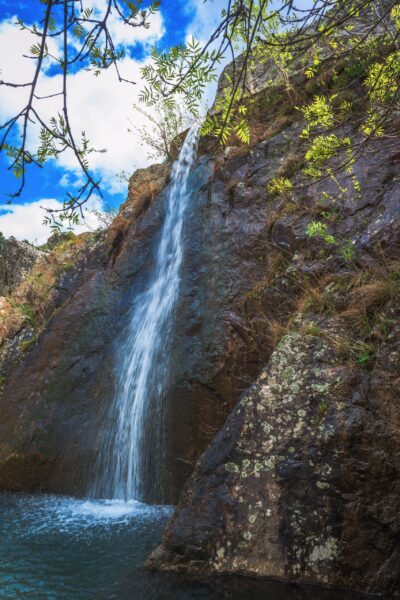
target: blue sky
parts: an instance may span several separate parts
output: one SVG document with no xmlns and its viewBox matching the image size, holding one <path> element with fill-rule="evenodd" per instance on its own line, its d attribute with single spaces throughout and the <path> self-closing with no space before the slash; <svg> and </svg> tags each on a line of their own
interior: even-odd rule
<svg viewBox="0 0 400 600">
<path fill-rule="evenodd" d="M 114 20 L 114 35 L 126 54 L 121 66 L 124 76 L 138 82 L 136 86 L 118 84 L 112 71 L 104 73 L 97 79 L 82 69 L 71 76 L 70 90 L 71 102 L 70 112 L 77 131 L 84 128 L 96 148 L 107 147 L 107 154 L 94 155 L 93 166 L 103 182 L 104 203 L 94 197 L 91 204 L 93 208 L 103 210 L 105 206 L 116 207 L 126 198 L 126 182 L 117 175 L 123 171 L 130 175 L 137 167 L 145 166 L 148 162 L 145 149 L 141 144 L 138 134 L 128 132 L 128 127 L 145 125 L 145 119 L 132 108 L 142 86 L 140 80 L 140 67 L 148 57 L 153 44 L 160 48 L 167 48 L 185 40 L 186 36 L 193 33 L 198 39 L 206 39 L 218 19 L 224 0 L 209 0 L 206 4 L 201 0 L 162 0 L 160 12 L 152 19 L 150 30 L 133 30 Z M 0 232 L 39 243 L 43 242 L 49 232 L 42 226 L 43 214 L 42 206 L 55 207 L 79 179 L 79 172 L 71 157 L 61 157 L 58 163 L 51 161 L 42 169 L 33 167 L 29 169 L 26 187 L 22 196 L 7 206 L 7 193 L 16 189 L 16 180 L 8 170 L 6 160 L 0 156 Z M 32 62 L 22 56 L 32 44 L 32 36 L 14 26 L 15 17 L 19 15 L 27 24 L 36 22 L 42 14 L 43 6 L 38 0 L 16 2 L 7 0 L 0 0 L 0 77 L 12 81 L 28 81 Z M 14 114 L 16 106 L 24 104 L 20 90 L 0 88 L 0 123 Z M 41 83 L 44 93 L 54 92 L 59 76 L 57 68 L 49 64 Z M 84 0 L 84 6 L 93 6 L 100 11 L 106 0 Z M 49 101 L 48 105 L 40 104 L 49 117 L 57 111 L 57 106 Z M 96 227 L 94 214 L 87 214 L 88 226 Z"/>
</svg>

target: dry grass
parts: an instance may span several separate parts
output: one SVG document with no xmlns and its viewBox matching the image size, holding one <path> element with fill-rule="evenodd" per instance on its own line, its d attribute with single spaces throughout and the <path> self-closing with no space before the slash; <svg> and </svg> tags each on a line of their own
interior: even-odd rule
<svg viewBox="0 0 400 600">
<path fill-rule="evenodd" d="M 380 307 L 390 298 L 388 287 L 385 280 L 380 280 L 360 286 L 350 293 L 349 304 L 348 308 L 341 312 L 341 317 L 348 321 L 357 325 L 370 311 Z"/>
<path fill-rule="evenodd" d="M 400 295 L 400 264 L 396 261 L 375 272 L 362 272 L 352 286 L 352 288 L 348 296 L 348 307 L 339 314 L 342 318 L 358 329 L 362 328 L 366 321 L 390 300 Z"/>
<path fill-rule="evenodd" d="M 288 331 L 289 327 L 288 323 L 283 323 L 277 320 L 266 319 L 268 341 L 273 349 L 275 348 L 281 339 Z"/>
<path fill-rule="evenodd" d="M 365 269 L 340 275 L 336 274 L 328 274 L 311 282 L 306 279 L 300 283 L 303 293 L 297 305 L 297 311 L 304 313 L 310 312 L 325 315 L 335 315 L 341 319 L 343 326 L 342 332 L 333 335 L 323 330 L 317 333 L 317 328 L 313 327 L 305 333 L 310 333 L 324 337 L 335 350 L 340 360 L 352 365 L 369 369 L 373 368 L 380 347 L 392 330 L 393 323 L 385 310 L 387 303 L 400 296 L 400 265 L 398 261 L 394 261 L 369 269 Z"/>
<path fill-rule="evenodd" d="M 267 128 L 265 130 L 265 123 L 260 123 L 252 126 L 254 138 L 260 141 L 273 137 L 278 134 L 285 129 L 295 121 L 295 115 L 282 115 L 271 121 Z"/>
<path fill-rule="evenodd" d="M 261 254 L 260 258 L 266 259 L 265 270 L 265 277 L 257 282 L 255 286 L 246 292 L 244 296 L 245 300 L 260 298 L 267 288 L 271 286 L 276 276 L 285 272 L 288 266 L 290 258 L 286 252 L 272 244 L 264 245 L 259 244 L 259 250 Z"/>
<path fill-rule="evenodd" d="M 400 265 L 398 261 L 394 261 L 385 265 L 379 265 L 374 268 L 346 272 L 341 274 L 327 273 L 319 277 L 305 278 L 299 278 L 298 282 L 303 292 L 297 304 L 297 311 L 306 312 L 311 309 L 321 313 L 337 314 L 345 320 L 354 322 L 374 313 L 382 307 L 390 300 L 400 295 Z"/>
<path fill-rule="evenodd" d="M 315 312 L 327 314 L 333 314 L 337 312 L 337 301 L 336 290 L 338 285 L 340 285 L 340 278 L 334 274 L 329 273 L 321 277 L 313 277 L 312 279 L 304 278 L 298 278 L 298 282 L 302 292 L 297 303 L 297 311 L 301 313 L 307 312 L 311 310 Z"/>
<path fill-rule="evenodd" d="M 227 183 L 225 190 L 228 197 L 229 197 L 232 201 L 234 192 L 239 182 L 239 180 L 234 178 Z"/>
</svg>

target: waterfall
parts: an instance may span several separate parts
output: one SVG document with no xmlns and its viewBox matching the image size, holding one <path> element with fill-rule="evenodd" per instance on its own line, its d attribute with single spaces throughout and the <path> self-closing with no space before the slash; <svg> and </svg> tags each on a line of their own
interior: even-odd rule
<svg viewBox="0 0 400 600">
<path fill-rule="evenodd" d="M 154 270 L 144 291 L 136 298 L 123 339 L 116 351 L 115 371 L 116 391 L 108 414 L 96 463 L 96 480 L 92 492 L 92 496 L 128 500 L 160 500 L 162 493 L 164 442 L 164 415 L 163 396 L 168 375 L 170 345 L 174 312 L 179 293 L 180 273 L 183 257 L 183 224 L 189 194 L 188 179 L 195 158 L 198 127 L 194 126 L 189 132 L 184 142 L 178 158 L 173 167 L 171 181 L 167 195 L 164 220 L 154 262 Z"/>
</svg>

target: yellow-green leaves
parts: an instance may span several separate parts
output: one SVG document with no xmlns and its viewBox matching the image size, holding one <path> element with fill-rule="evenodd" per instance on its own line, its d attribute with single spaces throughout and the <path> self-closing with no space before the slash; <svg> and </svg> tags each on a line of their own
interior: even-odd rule
<svg viewBox="0 0 400 600">
<path fill-rule="evenodd" d="M 284 196 L 293 189 L 293 185 L 291 181 L 284 177 L 278 177 L 270 180 L 267 187 L 267 191 L 273 195 Z"/>
<path fill-rule="evenodd" d="M 400 5 L 396 5 L 398 6 L 394 6 L 391 11 L 391 17 L 395 24 L 396 29 L 399 30 L 400 30 Z"/>
<path fill-rule="evenodd" d="M 332 106 L 332 102 L 336 95 L 332 95 L 329 99 L 320 95 L 316 95 L 312 103 L 300 109 L 303 114 L 305 119 L 311 127 L 321 126 L 322 127 L 327 128 L 332 126 L 334 122 L 334 114 Z"/>
<path fill-rule="evenodd" d="M 242 143 L 250 144 L 250 128 L 246 117 L 248 108 L 244 101 L 242 91 L 237 89 L 233 93 L 231 88 L 233 82 L 229 73 L 225 73 L 226 84 L 224 88 L 217 98 L 214 107 L 213 113 L 208 113 L 201 129 L 201 135 L 211 135 L 219 139 L 224 146 L 227 142 L 232 133 L 236 135 Z"/>
<path fill-rule="evenodd" d="M 384 129 L 380 121 L 379 114 L 370 110 L 368 117 L 364 123 L 360 127 L 360 131 L 367 137 L 373 138 L 380 137 L 384 134 Z"/>
<path fill-rule="evenodd" d="M 319 56 L 318 50 L 316 47 L 314 50 L 314 56 L 312 64 L 305 70 L 305 75 L 308 79 L 312 79 L 319 71 L 321 64 L 321 60 Z"/>
<path fill-rule="evenodd" d="M 322 173 L 321 169 L 329 159 L 334 158 L 341 150 L 349 148 L 351 144 L 350 137 L 345 137 L 341 138 L 334 134 L 325 135 L 321 134 L 313 139 L 306 153 L 305 158 L 308 164 L 308 165 L 304 172 L 311 177 L 320 177 Z"/>
<path fill-rule="evenodd" d="M 152 62 L 142 68 L 142 75 L 147 84 L 139 96 L 140 101 L 152 106 L 165 99 L 175 95 L 183 99 L 190 113 L 197 117 L 201 100 L 207 84 L 216 79 L 216 67 L 222 59 L 222 52 L 214 49 L 206 52 L 199 42 L 192 38 L 183 45 L 174 46 L 167 52 L 152 48 Z"/>
<path fill-rule="evenodd" d="M 246 119 L 242 118 L 233 127 L 234 131 L 242 143 L 246 143 L 246 144 L 250 143 L 250 131 L 248 123 Z"/>
<path fill-rule="evenodd" d="M 328 225 L 320 221 L 312 221 L 307 225 L 306 232 L 309 237 L 322 239 L 324 242 L 330 245 L 337 245 L 338 243 L 334 236 L 328 233 Z"/>
<path fill-rule="evenodd" d="M 369 69 L 365 81 L 365 86 L 367 90 L 369 105 L 367 111 L 367 117 L 364 123 L 360 127 L 361 133 L 368 137 L 376 138 L 382 136 L 385 130 L 384 126 L 387 119 L 386 115 L 389 108 L 398 104 L 398 99 L 400 75 L 400 51 L 395 51 L 390 53 L 380 60 L 372 64 Z M 399 15 L 400 11 L 394 11 L 395 19 L 400 20 Z"/>
<path fill-rule="evenodd" d="M 327 223 L 314 220 L 309 223 L 306 228 L 307 237 L 321 239 L 326 245 L 333 247 L 347 264 L 354 259 L 355 255 L 354 243 L 351 239 L 345 240 L 339 240 L 332 234 L 328 232 L 328 227 Z"/>
<path fill-rule="evenodd" d="M 382 104 L 391 101 L 398 90 L 400 74 L 400 51 L 396 51 L 388 55 L 384 61 L 377 62 L 370 67 L 365 83 L 368 89 L 369 97 L 371 103 L 375 103 Z"/>
</svg>

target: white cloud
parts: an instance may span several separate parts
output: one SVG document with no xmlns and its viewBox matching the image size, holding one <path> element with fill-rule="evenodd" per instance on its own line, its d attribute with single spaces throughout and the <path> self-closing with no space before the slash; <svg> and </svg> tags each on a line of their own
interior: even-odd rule
<svg viewBox="0 0 400 600">
<path fill-rule="evenodd" d="M 147 164 L 146 151 L 142 146 L 138 136 L 128 131 L 128 118 L 134 116 L 135 126 L 140 127 L 146 125 L 146 119 L 142 114 L 133 113 L 132 104 L 136 102 L 143 83 L 141 77 L 140 69 L 144 63 L 127 56 L 120 63 L 121 76 L 137 84 L 119 83 L 115 71 L 111 68 L 97 77 L 83 69 L 71 75 L 68 82 L 69 113 L 73 129 L 78 135 L 84 130 L 93 147 L 100 149 L 106 148 L 107 152 L 103 154 L 92 154 L 90 158 L 91 167 L 97 171 L 102 178 L 104 187 L 111 193 L 123 191 L 126 186 L 116 175 L 122 171 L 130 172 Z M 7 81 L 27 82 L 31 80 L 35 66 L 34 61 L 23 58 L 35 38 L 28 32 L 19 30 L 15 25 L 16 17 L 0 22 L 0 47 L 6 51 L 0 55 L 0 66 L 1 78 Z M 151 44 L 163 35 L 163 24 L 161 15 L 157 13 L 152 18 L 150 29 L 131 28 L 118 21 L 114 15 L 109 24 L 119 44 L 132 43 L 132 39 L 139 41 L 144 45 Z M 28 89 L 2 88 L 0 90 L 0 122 L 4 122 L 22 109 L 27 100 Z M 61 75 L 49 76 L 45 73 L 39 77 L 37 95 L 44 96 L 60 91 L 61 85 Z M 35 106 L 46 121 L 61 110 L 60 97 L 43 100 L 36 100 Z M 70 152 L 60 156 L 58 163 L 67 170 L 79 174 L 79 169 L 75 158 Z M 33 148 L 35 144 L 38 128 L 32 128 L 29 140 Z M 100 10 L 105 0 L 95 0 L 96 9 Z M 63 177 L 63 184 L 67 184 L 67 179 Z M 58 49 L 52 48 L 56 55 Z"/>
<path fill-rule="evenodd" d="M 194 17 L 191 24 L 188 29 L 188 35 L 192 35 L 204 44 L 206 42 L 217 27 L 221 20 L 221 11 L 227 8 L 227 0 L 207 0 L 206 2 L 203 0 L 190 0 L 187 9 L 194 12 Z"/>
<path fill-rule="evenodd" d="M 27 240 L 38 245 L 45 243 L 51 234 L 51 230 L 47 225 L 43 224 L 43 220 L 46 209 L 58 209 L 62 208 L 62 203 L 55 199 L 44 199 L 38 201 L 21 204 L 14 204 L 0 209 L 0 231 L 7 237 L 13 236 L 20 240 Z M 97 197 L 93 196 L 84 210 L 85 221 L 81 224 L 73 227 L 74 233 L 97 229 L 101 224 L 98 218 L 92 211 L 102 211 L 102 203 Z"/>
<path fill-rule="evenodd" d="M 29 50 L 33 44 L 37 44 L 39 38 L 26 30 L 22 30 L 16 25 L 17 17 L 16 15 L 0 22 L 0 30 L 1 48 L 0 63 L 1 79 L 23 83 L 30 80 L 35 69 L 35 61 L 22 56 L 30 53 Z M 53 38 L 48 41 L 48 53 L 58 56 L 58 52 L 59 48 Z M 48 57 L 45 61 L 45 66 L 48 67 L 53 60 Z"/>
<path fill-rule="evenodd" d="M 149 46 L 162 37 L 164 33 L 164 27 L 161 12 L 157 12 L 148 19 L 149 25 L 147 29 L 143 27 L 132 27 L 124 23 L 114 8 L 108 20 L 108 26 L 115 44 L 120 45 L 128 46 L 139 43 Z M 95 18 L 101 18 L 105 15 L 108 5 L 108 0 L 86 0 L 83 7 L 94 9 Z"/>
<path fill-rule="evenodd" d="M 72 186 L 72 184 L 70 176 L 68 173 L 64 173 L 61 178 L 59 182 L 60 185 L 67 188 L 71 186 Z"/>
</svg>

